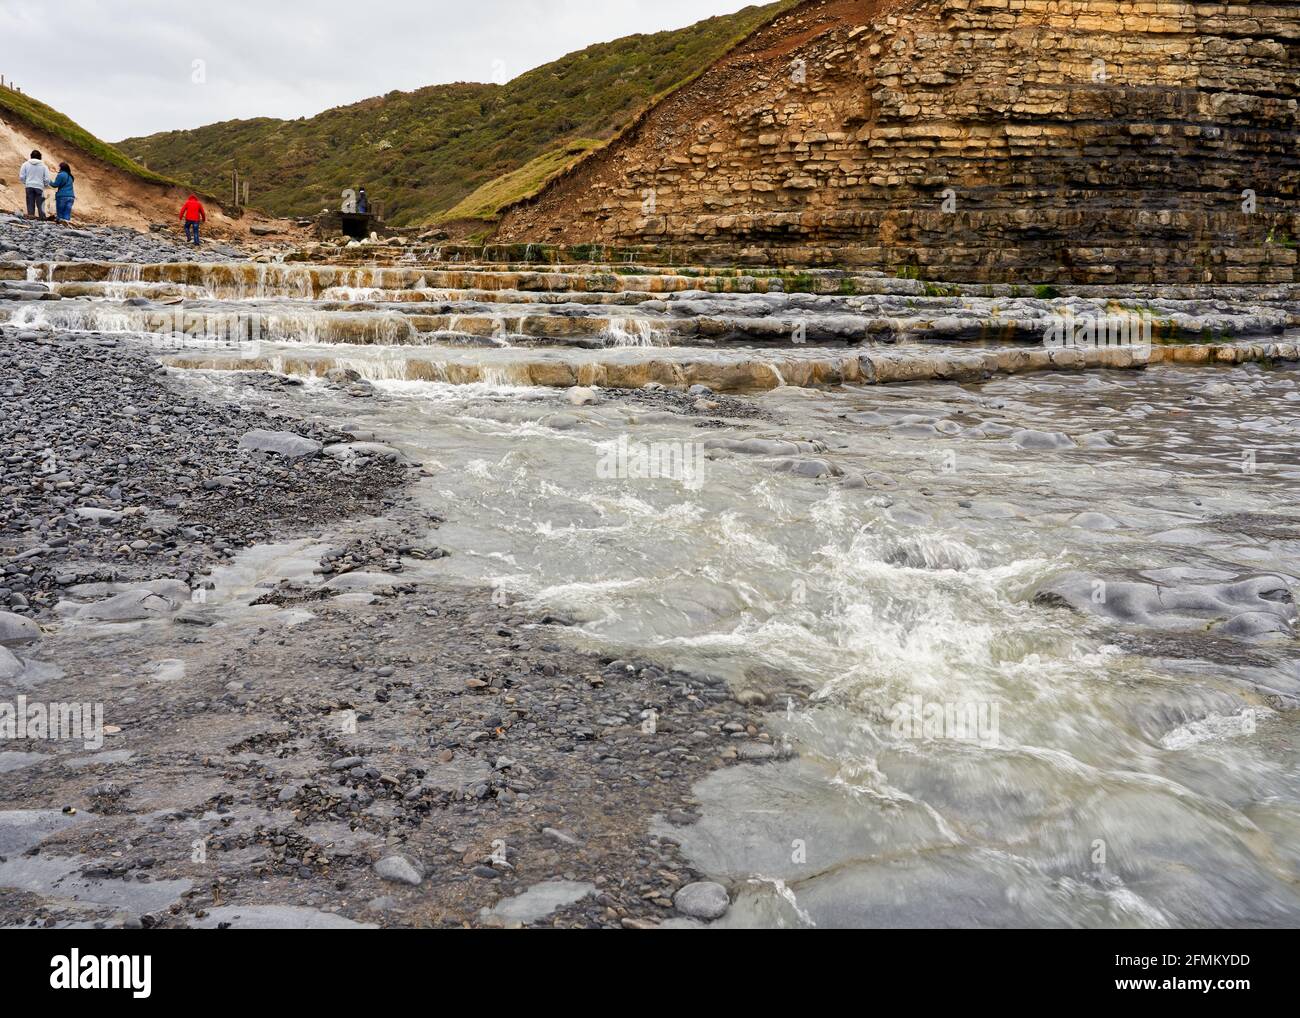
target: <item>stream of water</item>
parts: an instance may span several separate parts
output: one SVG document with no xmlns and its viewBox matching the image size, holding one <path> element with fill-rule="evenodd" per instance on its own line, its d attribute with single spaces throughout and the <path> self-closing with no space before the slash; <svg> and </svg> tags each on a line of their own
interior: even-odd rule
<svg viewBox="0 0 1300 1018">
<path fill-rule="evenodd" d="M 417 379 L 406 368 L 418 349 L 331 341 L 332 364 L 356 367 L 391 398 L 367 403 L 313 376 L 297 397 L 305 407 L 373 431 L 429 470 L 415 496 L 446 519 L 436 540 L 456 553 L 438 564 L 445 574 L 497 587 L 504 597 L 578 619 L 565 637 L 595 651 L 725 677 L 740 697 L 769 704 L 783 759 L 719 770 L 700 786 L 701 822 L 669 830 L 701 870 L 745 888 L 725 922 L 740 926 L 1276 926 L 1300 922 L 1300 785 L 1296 746 L 1300 664 L 1291 594 L 1300 573 L 1300 370 L 1246 366 L 1028 375 L 970 383 L 775 388 L 750 398 L 759 416 L 685 415 L 609 393 L 590 405 L 569 405 L 560 389 L 512 385 L 509 371 L 469 385 Z M 286 399 L 233 385 L 229 371 L 186 370 L 183 376 L 230 399 Z M 283 368 L 319 331 L 259 349 Z M 440 355 L 494 364 L 501 350 L 459 350 Z M 593 354 L 565 347 L 550 356 L 576 361 Z M 719 356 L 685 346 L 674 357 Z"/>
<path fill-rule="evenodd" d="M 1271 574 L 1293 584 L 1300 560 L 1295 373 L 1153 369 L 1145 373 L 1022 379 L 961 388 L 938 384 L 896 390 L 779 390 L 758 399 L 773 419 L 702 430 L 692 421 L 617 403 L 566 411 L 535 389 L 381 381 L 398 399 L 360 421 L 433 471 L 418 495 L 447 519 L 438 540 L 458 550 L 447 570 L 584 623 L 572 636 L 590 649 L 726 676 L 736 689 L 762 696 L 795 680 L 808 699 L 773 706 L 796 761 L 721 771 L 701 789 L 706 819 L 678 836 L 705 870 L 735 880 L 758 879 L 731 921 L 871 925 L 1212 925 L 1292 922 L 1300 915 L 1294 880 L 1298 826 L 1294 706 L 1300 679 L 1289 604 L 1278 603 L 1280 630 L 1249 641 L 1207 635 L 1214 614 L 1174 613 L 1143 626 L 1033 601 L 1055 577 L 1082 574 L 1099 584 L 1146 580 L 1175 595 Z M 867 486 L 785 470 L 785 460 L 708 445 L 753 439 L 815 443 L 815 458 Z M 921 726 L 932 707 L 975 719 L 969 731 Z M 1007 433 L 1070 436 L 1062 449 L 1021 448 Z M 901 724 L 897 705 L 917 702 L 915 725 Z"/>
</svg>

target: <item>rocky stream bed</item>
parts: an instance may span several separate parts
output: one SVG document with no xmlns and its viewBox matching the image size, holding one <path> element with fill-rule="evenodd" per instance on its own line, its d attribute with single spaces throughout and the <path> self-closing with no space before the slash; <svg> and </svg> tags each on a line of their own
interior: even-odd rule
<svg viewBox="0 0 1300 1018">
<path fill-rule="evenodd" d="M 683 266 L 501 263 L 383 242 L 244 262 L 164 248 L 159 238 L 92 230 L 80 235 L 0 221 L 0 500 L 0 925 L 165 927 L 690 926 L 1256 927 L 1297 922 L 1300 521 L 1293 504 L 1300 473 L 1300 300 L 1289 286 L 1085 287 L 1059 294 L 818 271 L 799 276 Z M 1109 326 L 1121 315 L 1118 343 L 1050 344 L 1048 329 Z"/>
</svg>

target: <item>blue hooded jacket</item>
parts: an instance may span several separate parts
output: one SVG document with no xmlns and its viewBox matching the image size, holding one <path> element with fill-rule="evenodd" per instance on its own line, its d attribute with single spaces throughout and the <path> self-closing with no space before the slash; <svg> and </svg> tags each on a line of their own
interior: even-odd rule
<svg viewBox="0 0 1300 1018">
<path fill-rule="evenodd" d="M 74 187 L 74 177 L 69 173 L 65 171 L 60 171 L 52 182 L 52 186 L 56 188 L 55 197 L 59 199 L 75 198 Z"/>
</svg>

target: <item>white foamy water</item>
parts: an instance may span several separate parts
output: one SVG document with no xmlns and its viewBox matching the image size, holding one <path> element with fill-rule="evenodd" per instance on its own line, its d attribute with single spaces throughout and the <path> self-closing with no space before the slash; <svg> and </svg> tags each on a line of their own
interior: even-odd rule
<svg viewBox="0 0 1300 1018">
<path fill-rule="evenodd" d="M 701 788 L 705 819 L 674 834 L 709 872 L 754 884 L 728 922 L 835 925 L 911 924 L 1144 926 L 1286 922 L 1300 914 L 1293 884 L 1297 808 L 1293 714 L 1267 708 L 1268 690 L 1297 690 L 1294 644 L 1241 644 L 1238 654 L 1207 661 L 1189 636 L 1153 631 L 1175 649 L 1143 648 L 1144 629 L 1032 601 L 1035 589 L 1070 569 L 1112 576 L 1167 570 L 1250 576 L 1300 566 L 1300 542 L 1274 542 L 1264 563 L 1258 540 L 1221 526 L 1214 546 L 1159 541 L 1175 527 L 1288 506 L 1287 462 L 1248 488 L 1207 454 L 1186 466 L 1176 491 L 1167 478 L 1168 437 L 1191 381 L 1184 371 L 1106 382 L 1112 407 L 1079 403 L 1061 378 L 994 383 L 974 391 L 937 385 L 894 391 L 776 394 L 757 400 L 777 419 L 707 428 L 615 401 L 574 409 L 533 390 L 399 382 L 387 388 L 400 402 L 367 418 L 415 458 L 439 466 L 421 496 L 447 518 L 438 540 L 458 550 L 447 570 L 583 623 L 565 635 L 596 651 L 724 676 L 735 688 L 770 697 L 773 724 L 798 759 L 719 772 Z M 689 443 L 720 436 L 819 440 L 847 478 L 887 472 L 892 485 L 860 488 L 783 472 L 775 458 L 715 452 L 698 491 L 674 479 L 602 477 L 599 456 L 622 434 L 632 443 Z M 987 419 L 1084 436 L 1105 423 L 1119 443 L 1109 451 L 1031 451 L 967 432 Z M 871 406 L 960 423 L 942 442 L 958 454 L 954 474 L 929 439 L 843 419 Z M 1293 402 L 1295 375 L 1254 385 L 1256 400 Z M 1206 427 L 1222 429 L 1234 413 L 1232 395 L 1206 414 Z M 982 722 L 989 731 L 953 732 L 944 710 Z M 1123 404 L 1149 406 L 1135 425 L 1114 428 Z M 918 702 L 917 724 L 899 726 L 897 706 Z M 1253 733 L 1232 729 L 1255 705 Z M 932 732 L 921 719 L 932 706 L 940 719 Z"/>
</svg>

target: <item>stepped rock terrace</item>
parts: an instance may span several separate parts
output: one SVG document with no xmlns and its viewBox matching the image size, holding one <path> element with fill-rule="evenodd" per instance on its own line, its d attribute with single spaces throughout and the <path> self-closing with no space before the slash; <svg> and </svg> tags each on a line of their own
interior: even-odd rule
<svg viewBox="0 0 1300 1018">
<path fill-rule="evenodd" d="M 368 378 L 557 385 L 704 385 L 721 390 L 756 390 L 785 385 L 963 379 L 1041 370 L 1294 360 L 1300 296 L 1290 286 L 1038 288 L 945 284 L 839 271 L 752 274 L 698 267 L 620 272 L 613 265 L 549 267 L 431 264 L 356 267 L 294 264 L 176 263 L 141 265 L 83 262 L 8 269 L 22 279 L 0 280 L 0 320 L 21 327 L 146 336 L 177 365 L 279 366 L 290 373 L 323 374 L 340 367 Z"/>
</svg>

